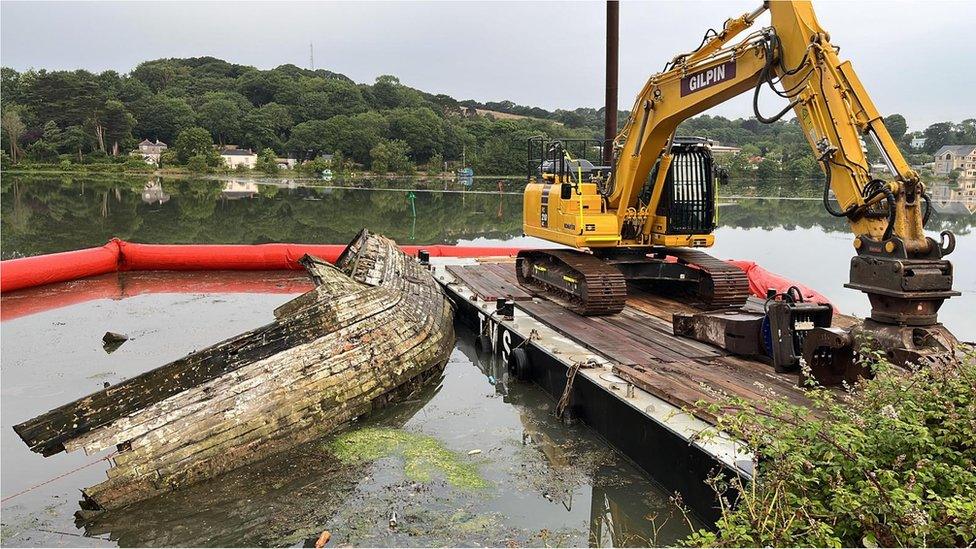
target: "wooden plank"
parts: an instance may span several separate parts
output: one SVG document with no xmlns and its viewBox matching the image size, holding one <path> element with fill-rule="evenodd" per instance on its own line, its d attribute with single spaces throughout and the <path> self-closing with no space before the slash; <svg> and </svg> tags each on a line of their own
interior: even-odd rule
<svg viewBox="0 0 976 549">
<path fill-rule="evenodd" d="M 557 304 L 544 300 L 517 303 L 519 307 L 559 332 L 587 348 L 613 360 L 642 383 L 645 390 L 677 406 L 693 408 L 697 400 L 713 402 L 723 394 L 759 402 L 771 395 L 797 405 L 809 406 L 809 402 L 797 384 L 797 374 L 778 374 L 768 365 L 758 360 L 731 355 L 726 351 L 705 343 L 674 335 L 672 321 L 674 312 L 693 313 L 701 311 L 687 302 L 655 294 L 630 283 L 627 307 L 617 315 L 601 317 L 583 317 L 567 311 Z M 478 266 L 512 286 L 517 286 L 513 262 L 499 262 Z M 762 311 L 763 299 L 750 297 L 743 310 Z M 835 324 L 850 325 L 849 317 L 835 316 Z"/>
<path fill-rule="evenodd" d="M 497 285 L 501 292 L 513 300 L 531 300 L 534 296 L 526 291 L 518 282 L 514 272 L 514 265 L 507 269 L 504 265 L 486 265 L 470 266 L 469 269 L 477 269 L 480 274 L 486 279 Z"/>
<path fill-rule="evenodd" d="M 467 286 L 483 301 L 493 301 L 499 298 L 509 298 L 515 300 L 529 300 L 533 297 L 525 292 L 520 287 L 511 285 L 480 265 L 458 266 L 447 266 L 448 271 Z"/>
<path fill-rule="evenodd" d="M 483 267 L 494 273 L 509 284 L 515 286 L 519 286 L 514 262 L 510 263 L 496 263 L 483 265 Z"/>
</svg>

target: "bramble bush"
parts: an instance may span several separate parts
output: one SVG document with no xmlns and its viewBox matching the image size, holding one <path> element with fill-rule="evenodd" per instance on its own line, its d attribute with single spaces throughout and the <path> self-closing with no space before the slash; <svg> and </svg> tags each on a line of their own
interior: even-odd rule
<svg viewBox="0 0 976 549">
<path fill-rule="evenodd" d="M 876 355 L 875 379 L 862 381 L 841 395 L 818 387 L 806 391 L 817 413 L 772 397 L 756 404 L 734 399 L 708 407 L 722 418 L 717 427 L 742 441 L 754 456 L 756 474 L 753 482 L 717 477 L 710 480 L 719 497 L 722 512 L 715 531 L 700 530 L 683 541 L 686 546 L 816 546 L 820 547 L 885 546 L 973 546 L 976 538 L 976 357 L 969 348 L 965 358 L 956 366 L 919 368 L 903 376 Z"/>
</svg>

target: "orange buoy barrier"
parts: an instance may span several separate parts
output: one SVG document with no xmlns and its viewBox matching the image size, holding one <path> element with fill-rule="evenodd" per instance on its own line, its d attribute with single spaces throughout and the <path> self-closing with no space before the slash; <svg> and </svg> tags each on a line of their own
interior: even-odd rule
<svg viewBox="0 0 976 549">
<path fill-rule="evenodd" d="M 4 293 L 59 282 L 64 282 L 119 271 L 172 270 L 176 271 L 215 270 L 247 271 L 254 270 L 300 270 L 298 260 L 306 253 L 333 263 L 345 247 L 341 245 L 292 244 L 282 243 L 251 245 L 195 244 L 189 245 L 163 244 L 141 244 L 115 239 L 101 247 L 0 261 L 0 292 Z M 459 246 L 447 245 L 415 246 L 401 246 L 406 253 L 414 255 L 421 249 L 427 250 L 431 257 L 465 257 L 514 256 L 520 248 L 514 247 Z"/>
<path fill-rule="evenodd" d="M 7 292 L 19 289 L 35 287 L 58 282 L 63 282 L 117 271 L 119 260 L 119 244 L 114 240 L 100 247 L 8 260 L 0 262 L 0 292 Z"/>
<path fill-rule="evenodd" d="M 794 281 L 765 269 L 753 261 L 741 260 L 725 260 L 731 264 L 737 266 L 745 272 L 749 281 L 750 293 L 759 298 L 765 298 L 769 290 L 773 290 L 778 294 L 787 292 L 791 285 L 799 290 L 805 301 L 833 305 L 829 299 L 810 287 Z M 834 306 L 834 312 L 839 313 L 838 309 Z"/>
<path fill-rule="evenodd" d="M 252 245 L 198 244 L 143 244 L 114 239 L 103 246 L 79 250 L 0 261 L 0 292 L 4 293 L 120 271 L 249 271 L 300 270 L 299 259 L 306 253 L 334 263 L 346 245 L 277 243 Z M 771 288 L 781 294 L 791 286 L 796 286 L 808 301 L 830 304 L 827 298 L 809 287 L 768 271 L 752 261 L 729 260 L 748 274 L 751 294 L 763 298 Z M 501 246 L 410 245 L 401 247 L 406 254 L 415 255 L 422 249 L 427 251 L 431 257 L 457 257 L 464 258 L 514 256 L 521 248 Z"/>
</svg>

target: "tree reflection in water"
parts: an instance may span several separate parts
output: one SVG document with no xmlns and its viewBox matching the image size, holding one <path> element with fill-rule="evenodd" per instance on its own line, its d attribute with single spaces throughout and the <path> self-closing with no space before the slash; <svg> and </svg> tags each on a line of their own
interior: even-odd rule
<svg viewBox="0 0 976 549">
<path fill-rule="evenodd" d="M 145 243 L 338 243 L 350 240 L 363 226 L 405 243 L 450 244 L 477 237 L 504 242 L 521 235 L 521 180 L 477 182 L 472 191 L 460 192 L 447 183 L 414 180 L 392 181 L 356 181 L 353 188 L 306 187 L 291 180 L 267 185 L 253 180 L 204 180 L 115 177 L 57 178 L 46 176 L 8 175 L 3 178 L 1 199 L 4 259 L 97 246 L 114 237 Z M 719 226 L 742 228 L 820 228 L 834 232 L 848 232 L 845 222 L 825 214 L 818 198 L 819 188 L 815 183 L 739 183 L 724 185 L 720 191 Z M 933 214 L 928 229 L 934 231 L 951 230 L 959 235 L 968 234 L 974 223 L 972 212 L 976 211 L 976 183 L 962 184 L 957 188 L 945 184 L 932 186 Z M 409 196 L 412 189 L 415 197 L 415 217 Z"/>
</svg>

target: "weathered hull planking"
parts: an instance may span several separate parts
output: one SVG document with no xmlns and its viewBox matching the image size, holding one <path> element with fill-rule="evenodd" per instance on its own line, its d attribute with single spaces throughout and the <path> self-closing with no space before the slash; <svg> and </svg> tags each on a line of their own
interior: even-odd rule
<svg viewBox="0 0 976 549">
<path fill-rule="evenodd" d="M 426 268 L 400 251 L 392 240 L 363 231 L 345 250 L 335 266 L 307 255 L 301 260 L 317 287 L 276 309 L 275 321 L 53 410 L 13 427 L 32 450 L 46 455 L 81 449 L 90 454 L 117 447 L 106 481 L 83 491 L 88 509 L 113 509 L 202 480 L 322 436 L 394 398 L 400 387 L 429 379 L 432 368 L 443 369 L 454 343 L 453 312 L 450 301 Z"/>
</svg>

